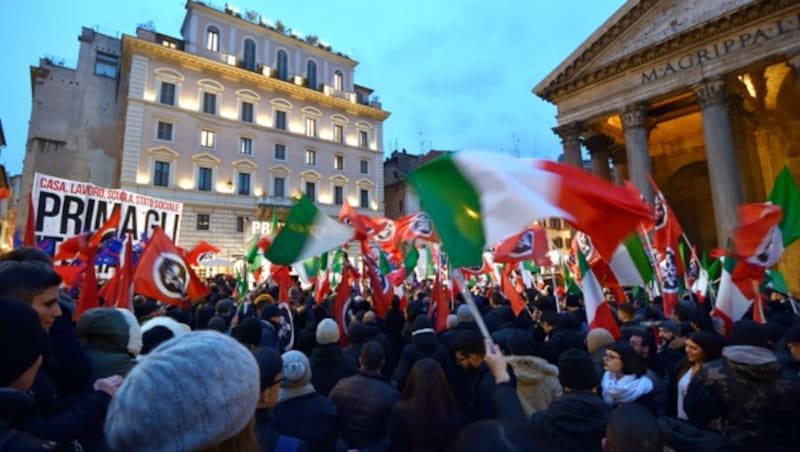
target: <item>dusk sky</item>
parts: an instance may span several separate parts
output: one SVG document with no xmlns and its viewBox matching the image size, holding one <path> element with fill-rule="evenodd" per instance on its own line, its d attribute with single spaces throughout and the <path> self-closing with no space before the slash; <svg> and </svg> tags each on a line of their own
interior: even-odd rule
<svg viewBox="0 0 800 452">
<path fill-rule="evenodd" d="M 561 151 L 560 142 L 550 129 L 556 125 L 556 108 L 532 94 L 531 89 L 571 53 L 623 4 L 625 0 L 580 0 L 569 2 L 541 0 L 458 0 L 451 2 L 429 1 L 330 0 L 276 1 L 238 0 L 230 3 L 242 11 L 253 10 L 274 21 L 279 20 L 294 30 L 315 35 L 361 63 L 356 68 L 356 83 L 374 89 L 385 109 L 393 113 L 384 125 L 384 148 L 387 155 L 393 150 L 405 148 L 413 154 L 433 149 L 483 148 L 511 152 L 517 146 L 521 157 L 556 158 Z M 38 64 L 39 58 L 46 55 L 58 56 L 74 67 L 77 61 L 78 37 L 82 26 L 98 27 L 103 34 L 135 34 L 137 24 L 153 21 L 158 32 L 178 37 L 186 3 L 176 0 L 143 0 L 132 2 L 89 0 L 64 1 L 46 0 L 17 1 L 3 0 L 0 42 L 4 42 L 0 75 L 0 115 L 8 144 L 0 157 L 10 176 L 21 173 L 31 107 L 29 66 Z"/>
</svg>

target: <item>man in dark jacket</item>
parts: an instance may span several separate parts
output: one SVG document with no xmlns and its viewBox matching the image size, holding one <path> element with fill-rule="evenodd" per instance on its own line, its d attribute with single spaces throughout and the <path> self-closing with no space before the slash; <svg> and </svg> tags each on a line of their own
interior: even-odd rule
<svg viewBox="0 0 800 452">
<path fill-rule="evenodd" d="M 560 354 L 569 349 L 574 348 L 585 350 L 585 336 L 574 327 L 579 327 L 574 319 L 570 314 L 564 313 L 558 313 L 551 311 L 545 311 L 540 318 L 540 324 L 543 330 L 547 335 L 543 348 L 543 357 L 553 364 L 557 364 Z"/>
<path fill-rule="evenodd" d="M 487 365 L 484 361 L 485 351 L 484 341 L 479 332 L 465 331 L 456 336 L 452 347 L 457 365 L 461 367 L 467 375 L 469 394 L 462 394 L 461 397 L 467 396 L 468 400 L 462 400 L 461 403 L 465 408 L 472 421 L 494 419 L 499 417 L 493 398 L 495 390 L 495 379 Z M 516 391 L 516 382 L 509 367 L 507 371 L 511 376 L 511 384 Z"/>
<path fill-rule="evenodd" d="M 783 368 L 772 351 L 767 348 L 767 336 L 762 326 L 746 318 L 733 324 L 731 331 L 731 346 L 723 347 L 722 359 L 705 364 L 692 379 L 684 400 L 684 408 L 691 421 L 704 426 L 715 420 L 720 420 L 721 432 L 729 442 L 731 450 L 796 450 L 800 433 L 794 424 L 800 416 L 800 378 L 795 374 Z"/>
<path fill-rule="evenodd" d="M 591 357 L 584 350 L 569 349 L 559 357 L 559 379 L 564 391 L 564 395 L 552 403 L 546 410 L 535 413 L 530 420 L 538 444 L 547 450 L 558 451 L 603 451 L 602 440 L 605 435 L 610 409 L 596 393 L 598 380 Z M 511 379 L 506 370 L 507 366 L 506 361 L 498 349 L 490 349 L 485 358 L 497 382 L 494 400 L 501 418 L 517 421 L 524 420 L 524 415 L 515 390 L 510 383 Z"/>
<path fill-rule="evenodd" d="M 416 362 L 424 358 L 433 358 L 441 365 L 449 381 L 453 375 L 453 366 L 452 361 L 445 347 L 440 344 L 428 318 L 424 314 L 415 319 L 410 329 L 412 337 L 411 342 L 404 347 L 397 366 L 393 375 L 392 380 L 399 390 L 402 390 L 413 366 Z"/>
<path fill-rule="evenodd" d="M 293 451 L 304 451 L 308 450 L 307 444 L 297 438 L 282 435 L 278 432 L 272 410 L 278 404 L 279 384 L 283 378 L 282 373 L 282 359 L 278 353 L 270 349 L 260 349 L 253 352 L 259 367 L 260 381 L 260 395 L 255 416 L 255 431 L 261 450 L 270 452 L 280 450 L 288 452 Z"/>
<path fill-rule="evenodd" d="M 385 361 L 383 348 L 377 341 L 370 341 L 363 346 L 359 360 L 359 373 L 341 380 L 331 392 L 329 398 L 339 409 L 339 432 L 348 449 L 361 449 L 373 447 L 386 442 L 386 426 L 392 409 L 399 396 L 398 392 L 383 376 L 380 371 Z"/>
<path fill-rule="evenodd" d="M 349 356 L 343 354 L 339 341 L 340 337 L 338 326 L 333 319 L 323 319 L 317 326 L 315 342 L 319 345 L 314 348 L 310 360 L 312 375 L 312 384 L 318 393 L 327 397 L 335 385 L 343 378 L 351 376 L 357 372 L 357 363 Z"/>
</svg>

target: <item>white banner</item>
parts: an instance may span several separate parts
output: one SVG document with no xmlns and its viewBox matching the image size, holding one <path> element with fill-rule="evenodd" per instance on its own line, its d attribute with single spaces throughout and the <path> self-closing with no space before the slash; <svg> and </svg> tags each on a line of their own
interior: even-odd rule
<svg viewBox="0 0 800 452">
<path fill-rule="evenodd" d="M 35 214 L 35 231 L 37 243 L 48 239 L 53 241 L 55 250 L 61 242 L 68 238 L 86 232 L 94 231 L 102 227 L 115 209 L 120 208 L 120 219 L 119 232 L 132 232 L 135 242 L 139 240 L 144 232 L 150 235 L 150 230 L 159 225 L 173 241 L 177 243 L 183 204 L 181 203 L 142 195 L 120 189 L 106 188 L 87 183 L 64 179 L 36 173 L 32 194 L 32 202 Z"/>
</svg>

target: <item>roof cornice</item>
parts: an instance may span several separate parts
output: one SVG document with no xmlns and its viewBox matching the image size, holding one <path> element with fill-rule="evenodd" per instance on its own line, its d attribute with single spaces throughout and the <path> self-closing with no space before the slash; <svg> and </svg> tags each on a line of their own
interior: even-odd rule
<svg viewBox="0 0 800 452">
<path fill-rule="evenodd" d="M 180 63 L 196 69 L 220 74 L 226 78 L 250 83 L 262 89 L 284 93 L 290 96 L 310 100 L 320 104 L 340 109 L 348 113 L 363 116 L 370 119 L 382 121 L 388 118 L 392 114 L 387 111 L 352 102 L 301 86 L 230 65 L 187 52 L 171 48 L 128 35 L 123 35 L 123 42 L 124 68 L 128 67 L 131 57 L 134 53 Z"/>
</svg>

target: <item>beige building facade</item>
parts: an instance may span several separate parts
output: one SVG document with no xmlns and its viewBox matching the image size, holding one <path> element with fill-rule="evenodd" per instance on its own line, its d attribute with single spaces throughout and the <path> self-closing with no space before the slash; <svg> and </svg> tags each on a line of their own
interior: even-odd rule
<svg viewBox="0 0 800 452">
<path fill-rule="evenodd" d="M 566 162 L 580 166 L 582 145 L 590 152 L 593 173 L 611 179 L 610 164 L 620 180 L 629 179 L 652 200 L 652 190 L 646 175 L 649 171 L 674 209 L 689 239 L 701 250 L 724 246 L 736 225 L 736 207 L 745 202 L 764 202 L 779 171 L 787 164 L 796 180 L 800 179 L 800 21 L 800 0 L 753 1 L 749 0 L 630 0 L 563 62 L 532 90 L 536 95 L 558 106 L 556 133 L 562 138 Z M 786 252 L 780 265 L 793 292 L 800 290 L 800 251 L 796 245 Z"/>
<path fill-rule="evenodd" d="M 338 215 L 342 203 L 348 202 L 364 214 L 383 216 L 383 121 L 389 116 L 369 89 L 354 83 L 354 69 L 358 63 L 313 36 L 295 36 L 280 23 L 273 24 L 252 11 L 244 14 L 231 7 L 219 9 L 189 0 L 180 38 L 160 34 L 153 30 L 139 27 L 136 36 L 124 35 L 119 41 L 117 138 L 114 178 L 105 185 L 184 203 L 178 244 L 188 248 L 202 239 L 222 248 L 221 257 L 234 258 L 243 254 L 254 222 L 271 220 L 274 210 L 283 219 L 292 203 L 292 197 L 304 192 L 328 215 Z"/>
</svg>

